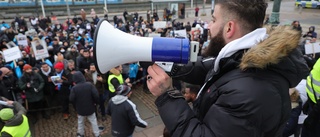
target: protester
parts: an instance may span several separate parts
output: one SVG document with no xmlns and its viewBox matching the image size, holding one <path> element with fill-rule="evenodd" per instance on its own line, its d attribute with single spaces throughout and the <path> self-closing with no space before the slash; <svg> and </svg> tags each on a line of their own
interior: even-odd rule
<svg viewBox="0 0 320 137">
<path fill-rule="evenodd" d="M 89 82 L 94 85 L 97 90 L 99 94 L 99 106 L 102 117 L 102 120 L 105 121 L 106 119 L 105 108 L 105 104 L 104 106 L 107 97 L 107 93 L 105 87 L 106 79 L 104 75 L 100 74 L 97 72 L 94 64 L 91 64 L 90 66 L 90 70 L 86 73 L 85 74 L 86 81 Z"/>
<path fill-rule="evenodd" d="M 44 95 L 43 90 L 45 83 L 41 76 L 37 73 L 33 71 L 32 72 L 32 68 L 29 64 L 25 64 L 23 67 L 23 70 L 24 72 L 22 76 L 19 80 L 19 82 L 18 84 L 20 89 L 25 91 L 27 101 L 30 108 L 28 109 L 32 110 L 36 110 L 39 109 L 44 108 Z M 32 122 L 33 120 L 33 124 L 37 122 L 38 118 L 37 119 L 37 114 L 36 112 L 32 112 L 31 115 L 33 117 Z M 46 115 L 45 111 L 41 111 L 43 117 L 47 119 L 49 118 L 48 115 Z"/>
<path fill-rule="evenodd" d="M 28 119 L 26 116 L 26 110 L 20 103 L 13 101 L 6 101 L 8 104 L 13 106 L 14 110 L 11 108 L 4 108 L 0 110 L 0 118 L 5 124 L 1 131 L 1 137 L 31 137 L 31 133 L 29 127 Z M 16 113 L 16 115 L 14 111 L 18 112 Z"/>
<path fill-rule="evenodd" d="M 107 110 L 107 114 L 111 116 L 112 121 L 111 126 L 111 131 L 113 136 L 120 137 L 132 137 L 133 131 L 134 133 L 135 126 L 140 126 L 138 127 L 146 128 L 147 127 L 147 123 L 141 119 L 134 103 L 128 99 L 131 95 L 132 94 L 131 89 L 129 86 L 125 85 L 120 85 L 116 90 L 116 96 L 112 97 L 108 104 Z"/>
<path fill-rule="evenodd" d="M 191 102 L 193 103 L 196 99 L 198 93 L 200 89 L 200 86 L 198 85 L 194 85 L 186 83 L 185 86 L 184 92 L 185 90 L 184 97 L 185 99 L 188 103 Z"/>
<path fill-rule="evenodd" d="M 63 63 L 59 62 L 54 66 L 55 72 L 54 76 L 56 76 L 56 79 L 52 79 L 53 84 L 54 82 L 55 87 L 54 92 L 57 92 L 58 94 L 59 101 L 62 107 L 63 119 L 68 120 L 70 115 L 69 108 L 69 102 L 70 90 L 70 86 L 72 86 L 72 75 L 66 73 L 65 69 L 64 71 L 64 67 Z"/>
<path fill-rule="evenodd" d="M 98 127 L 97 122 L 95 111 L 96 106 L 99 102 L 99 98 L 97 88 L 96 90 L 95 86 L 88 82 L 86 82 L 86 80 L 84 76 L 81 72 L 77 71 L 73 76 L 74 82 L 75 82 L 75 86 L 71 89 L 70 97 L 69 98 L 70 100 L 74 105 L 78 115 L 78 132 L 77 136 L 79 137 L 83 137 L 84 135 L 84 124 L 86 116 L 87 118 L 91 124 L 93 132 L 95 137 L 99 137 L 100 136 L 100 132 Z"/>
<path fill-rule="evenodd" d="M 118 87 L 123 84 L 128 84 L 129 86 L 133 86 L 129 83 L 130 81 L 130 80 L 128 77 L 125 81 L 123 78 L 122 73 L 121 75 L 122 69 L 122 65 L 120 65 L 116 67 L 112 69 L 111 69 L 107 80 L 109 92 L 109 99 L 116 95 L 116 92 L 115 92 Z"/>
<path fill-rule="evenodd" d="M 191 72 L 180 78 L 185 81 L 194 84 L 204 84 L 197 97 L 197 102 L 194 106 L 195 112 L 190 109 L 180 92 L 174 89 L 172 85 L 172 79 L 158 65 L 153 65 L 148 68 L 149 75 L 147 83 L 151 93 L 157 97 L 156 102 L 160 115 L 165 125 L 173 136 L 221 136 L 225 137 L 244 136 L 281 136 L 285 125 L 290 113 L 290 103 L 288 89 L 297 85 L 308 73 L 307 66 L 300 52 L 297 48 L 301 35 L 290 27 L 262 28 L 264 18 L 267 6 L 264 0 L 244 0 L 240 1 L 236 0 L 215 0 L 215 11 L 212 16 L 212 20 L 209 25 L 211 36 L 210 44 L 207 49 L 207 55 L 216 57 L 211 70 L 208 70 L 201 66 L 201 61 L 195 63 L 196 65 Z M 206 74 L 201 72 L 207 72 L 207 76 L 198 74 Z M 175 113 L 167 113 L 173 111 Z"/>
</svg>

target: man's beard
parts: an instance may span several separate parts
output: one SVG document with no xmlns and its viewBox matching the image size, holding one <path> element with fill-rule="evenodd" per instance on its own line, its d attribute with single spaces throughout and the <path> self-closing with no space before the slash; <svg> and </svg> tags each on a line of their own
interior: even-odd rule
<svg viewBox="0 0 320 137">
<path fill-rule="evenodd" d="M 217 57 L 222 48 L 226 45 L 226 42 L 223 37 L 223 28 L 221 28 L 217 35 L 211 38 L 210 42 L 206 50 L 205 50 L 203 55 L 206 56 L 208 56 Z"/>
</svg>

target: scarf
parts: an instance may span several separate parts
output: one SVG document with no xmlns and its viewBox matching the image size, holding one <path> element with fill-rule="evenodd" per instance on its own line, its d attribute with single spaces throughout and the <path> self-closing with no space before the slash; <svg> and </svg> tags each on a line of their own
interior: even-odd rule
<svg viewBox="0 0 320 137">
<path fill-rule="evenodd" d="M 247 49 L 253 47 L 259 43 L 264 40 L 268 37 L 268 34 L 266 32 L 266 28 L 259 28 L 249 33 L 244 36 L 229 43 L 225 46 L 221 50 L 216 58 L 214 66 L 214 70 L 216 73 L 219 69 L 219 64 L 221 59 L 224 58 L 232 56 L 235 53 L 240 50 Z"/>
<path fill-rule="evenodd" d="M 46 73 L 41 67 L 41 72 L 46 76 L 48 76 L 51 71 L 51 67 L 49 67 L 49 69 Z"/>
</svg>

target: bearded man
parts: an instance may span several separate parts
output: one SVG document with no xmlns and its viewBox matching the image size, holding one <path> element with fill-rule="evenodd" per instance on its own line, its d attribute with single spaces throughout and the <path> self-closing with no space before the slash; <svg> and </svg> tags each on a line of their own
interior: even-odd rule
<svg viewBox="0 0 320 137">
<path fill-rule="evenodd" d="M 300 33 L 290 27 L 280 26 L 272 28 L 262 28 L 263 22 L 265 15 L 267 4 L 264 0 L 215 0 L 215 11 L 212 16 L 212 20 L 208 27 L 210 31 L 212 38 L 205 54 L 215 57 L 210 66 L 203 66 L 205 61 L 198 60 L 191 72 L 179 78 L 184 81 L 193 84 L 201 84 L 203 85 L 198 94 L 194 106 L 194 113 L 190 108 L 179 91 L 173 88 L 172 83 L 172 79 L 156 64 L 149 66 L 148 71 L 149 74 L 147 83 L 150 91 L 157 98 L 155 102 L 158 108 L 161 117 L 166 127 L 170 132 L 173 137 L 185 137 L 189 136 L 196 137 L 202 136 L 209 137 L 278 137 L 282 136 L 283 129 L 290 115 L 290 101 L 288 89 L 297 85 L 301 79 L 308 75 L 307 65 L 304 60 L 301 53 L 297 48 L 300 37 Z"/>
</svg>

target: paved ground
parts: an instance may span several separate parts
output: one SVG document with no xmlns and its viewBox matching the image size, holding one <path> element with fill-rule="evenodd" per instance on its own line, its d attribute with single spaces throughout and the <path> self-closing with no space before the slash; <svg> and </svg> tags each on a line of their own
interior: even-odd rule
<svg viewBox="0 0 320 137">
<path fill-rule="evenodd" d="M 142 90 L 140 86 L 134 89 L 134 93 L 131 99 L 137 106 L 139 112 L 142 118 L 147 121 L 149 125 L 147 129 L 136 128 L 134 135 L 134 137 L 157 137 L 161 136 L 164 126 L 154 104 L 155 97 L 150 94 L 145 94 Z M 62 119 L 62 114 L 59 113 L 53 114 L 50 120 L 40 119 L 34 126 L 34 137 L 72 137 L 76 136 L 77 121 L 76 114 L 72 108 L 71 118 L 66 121 Z M 294 7 L 294 1 L 292 0 L 282 1 L 282 4 L 280 14 L 280 20 L 281 24 L 290 24 L 294 20 L 299 20 L 303 28 L 303 31 L 306 32 L 308 27 L 312 25 L 316 27 L 316 32 L 320 33 L 320 13 L 320 9 L 304 9 L 300 10 Z M 108 117 L 107 121 L 103 122 L 99 119 L 98 123 L 106 128 L 102 133 L 104 137 L 110 137 L 110 118 Z M 194 20 L 199 18 L 194 17 L 193 10 L 189 9 L 187 12 L 187 18 L 182 20 L 178 18 L 178 21 L 186 22 L 188 21 L 192 22 Z M 205 21 L 210 21 L 210 6 L 206 6 L 209 8 L 204 11 L 208 16 L 200 16 L 201 19 Z M 86 126 L 86 136 L 89 137 L 93 136 L 91 132 L 91 126 L 87 121 Z M 272 4 L 274 3 L 270 2 L 267 11 L 268 14 L 271 14 Z M 110 15 L 120 15 L 123 13 L 110 13 Z M 141 15 L 145 16 L 145 11 L 140 11 Z M 57 17 L 62 21 L 67 17 Z M 159 12 L 159 16 L 161 17 L 163 13 Z M 100 17 L 103 16 L 99 13 Z M 202 11 L 199 12 L 202 13 Z"/>
<path fill-rule="evenodd" d="M 164 126 L 156 108 L 154 104 L 155 97 L 153 95 L 144 93 L 142 90 L 142 86 L 137 86 L 133 91 L 131 99 L 136 105 L 142 119 L 148 123 L 148 127 L 146 129 L 140 128 L 136 128 L 134 135 L 134 137 L 157 137 L 161 136 Z M 32 126 L 33 137 L 75 137 L 77 132 L 77 118 L 74 109 L 70 107 L 71 117 L 67 120 L 63 120 L 62 114 L 58 112 L 51 116 L 50 120 L 42 119 L 39 114 L 39 118 L 40 118 L 36 124 Z M 111 137 L 110 133 L 110 129 L 111 121 L 110 117 L 108 116 L 106 121 L 102 122 L 99 114 L 98 119 L 98 124 L 104 126 L 105 130 L 102 133 L 103 137 Z M 90 123 L 86 120 L 85 127 L 85 137 L 89 137 L 93 136 Z"/>
</svg>

